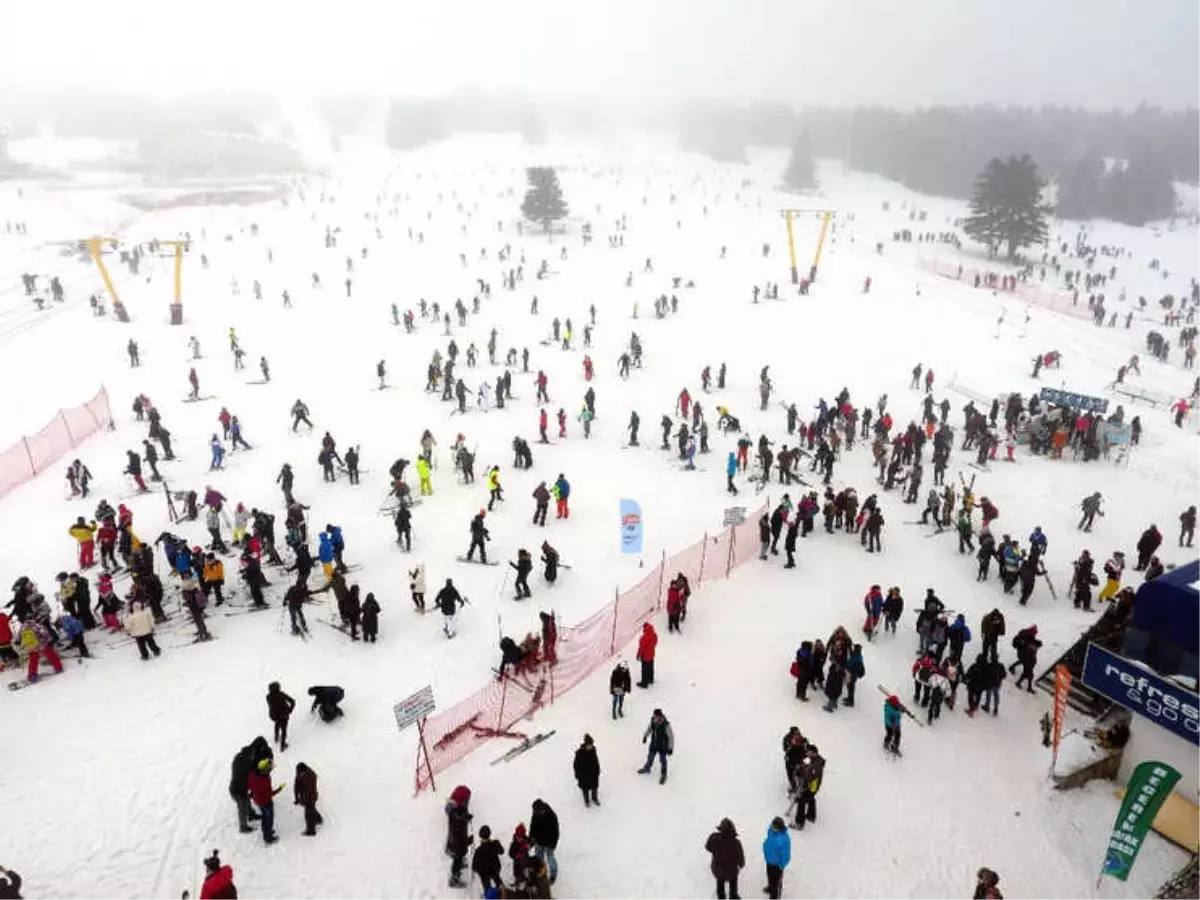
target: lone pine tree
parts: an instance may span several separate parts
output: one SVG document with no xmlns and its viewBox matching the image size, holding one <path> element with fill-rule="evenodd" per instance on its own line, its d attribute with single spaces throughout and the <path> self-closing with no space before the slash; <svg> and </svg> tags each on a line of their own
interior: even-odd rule
<svg viewBox="0 0 1200 900">
<path fill-rule="evenodd" d="M 964 230 L 969 236 L 985 245 L 992 257 L 1005 245 L 1007 258 L 1013 261 L 1018 249 L 1045 241 L 1047 233 L 1045 214 L 1046 210 L 1041 197 L 1043 185 L 1036 163 L 1026 154 L 1019 157 L 1011 155 L 1004 161 L 994 157 L 977 178 L 969 206 L 971 213 L 964 224 Z"/>
<path fill-rule="evenodd" d="M 811 151 L 809 136 L 807 131 L 803 131 L 796 138 L 792 145 L 790 162 L 783 176 L 784 185 L 788 188 L 794 190 L 810 190 L 816 187 L 815 169 Z"/>
<path fill-rule="evenodd" d="M 528 187 L 521 205 L 521 212 L 525 219 L 541 224 L 546 232 L 550 231 L 552 224 L 566 217 L 569 211 L 567 204 L 564 200 L 556 171 L 550 167 L 531 167 L 526 170 Z"/>
</svg>

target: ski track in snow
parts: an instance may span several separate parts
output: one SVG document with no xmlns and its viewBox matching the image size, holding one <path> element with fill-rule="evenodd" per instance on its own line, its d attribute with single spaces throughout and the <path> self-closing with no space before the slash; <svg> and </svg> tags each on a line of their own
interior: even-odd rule
<svg viewBox="0 0 1200 900">
<path fill-rule="evenodd" d="M 1037 724 L 1050 699 L 1004 688 L 998 718 L 947 712 L 932 729 L 905 724 L 902 760 L 885 757 L 877 682 L 909 696 L 916 604 L 930 586 L 973 627 L 993 605 L 1005 611 L 1009 632 L 1036 620 L 1043 639 L 1039 673 L 1088 623 L 1064 595 L 1072 560 L 1085 545 L 1101 561 L 1155 520 L 1164 531 L 1164 562 L 1187 561 L 1173 545 L 1181 498 L 1196 496 L 1195 434 L 1175 430 L 1166 411 L 1126 405 L 1146 426 L 1129 468 L 1030 458 L 977 475 L 977 489 L 1001 508 L 995 533 L 1047 530 L 1057 605 L 1040 583 L 1028 609 L 974 578 L 975 562 L 905 522 L 920 513 L 882 490 L 884 554 L 867 556 L 855 537 L 817 532 L 799 543 L 796 571 L 754 561 L 695 592 L 681 637 L 660 631 L 656 686 L 628 697 L 625 720 L 608 718 L 607 665 L 517 731 L 559 733 L 509 763 L 489 764 L 511 745 L 494 739 L 438 779 L 438 792 L 412 798 L 416 728 L 397 735 L 390 705 L 429 682 L 442 710 L 484 685 L 496 660 L 497 629 L 519 638 L 550 607 L 568 624 L 579 622 L 645 573 L 617 552 L 617 498 L 636 497 L 644 509 L 648 566 L 719 528 L 722 507 L 778 500 L 778 482 L 757 495 L 743 477 L 736 501 L 724 493 L 724 457 L 737 438 L 712 432 L 707 472 L 676 472 L 658 447 L 658 420 L 686 384 L 714 423 L 717 404 L 728 404 L 749 433 L 787 442 L 778 400 L 796 401 L 803 414 L 845 385 L 860 408 L 887 391 L 898 427 L 920 412 L 920 394 L 907 390 L 909 368 L 919 360 L 936 371 L 935 397 L 949 396 L 956 428 L 966 398 L 947 390 L 950 381 L 988 396 L 1045 385 L 1100 394 L 1118 365 L 1140 352 L 1146 387 L 1187 394 L 1193 374 L 1150 360 L 1143 348 L 1148 319 L 1127 333 L 1033 308 L 1027 337 L 1020 337 L 1021 301 L 942 280 L 915 267 L 917 257 L 957 258 L 947 245 L 893 244 L 894 229 L 943 231 L 964 206 L 823 167 L 823 203 L 857 215 L 832 233 L 813 293 L 801 299 L 789 288 L 780 208 L 796 201 L 771 189 L 782 166 L 773 156 L 738 168 L 667 150 L 473 138 L 399 155 L 350 144 L 324 204 L 314 178 L 303 204 L 172 210 L 135 217 L 100 190 L 81 194 L 75 207 L 0 184 L 29 237 L 1 236 L 0 378 L 37 387 L 0 427 L 5 444 L 107 384 L 118 429 L 77 449 L 96 477 L 89 501 L 63 500 L 62 462 L 0 501 L 0 534 L 23 551 L 0 560 L 4 585 L 27 572 L 48 592 L 75 552 L 65 525 L 124 493 L 124 453 L 145 435 L 128 406 L 144 390 L 162 410 L 180 461 L 159 466 L 174 491 L 213 484 L 230 499 L 283 514 L 274 476 L 290 460 L 313 533 L 329 521 L 343 525 L 354 580 L 382 603 L 379 644 L 354 644 L 314 620 L 329 615 L 328 594 L 307 610 L 311 640 L 295 641 L 279 613 L 209 618 L 217 642 L 167 649 L 192 631 L 184 622 L 162 636 L 163 656 L 144 663 L 114 636 L 92 636 L 98 660 L 3 699 L 12 731 L 0 777 L 10 828 L 0 835 L 0 862 L 22 873 L 28 896 L 169 897 L 199 889 L 203 857 L 218 847 L 244 896 L 445 896 L 443 797 L 459 782 L 472 786 L 474 821 L 506 844 L 536 796 L 548 800 L 561 819 L 559 896 L 705 897 L 713 892 L 703 840 L 723 815 L 736 821 L 747 857 L 741 892 L 756 896 L 766 824 L 787 807 L 779 738 L 796 723 L 828 759 L 815 826 L 796 833 L 783 896 L 962 896 L 982 864 L 1000 871 L 1006 896 L 1148 896 L 1184 855 L 1152 835 L 1127 884 L 1094 882 L 1117 803 L 1105 783 L 1063 794 L 1050 789 Z M 492 297 L 454 335 L 469 388 L 504 371 L 485 362 L 488 331 L 499 328 L 498 353 L 530 347 L 530 374 L 513 369 L 514 404 L 460 417 L 422 388 L 432 349 L 446 350 L 442 326 L 418 319 L 414 336 L 391 324 L 390 304 L 471 302 L 477 275 L 492 282 Z M 870 583 L 901 586 L 907 603 L 899 634 L 867 643 L 858 707 L 824 714 L 818 690 L 799 705 L 787 669 L 799 641 L 861 626 L 861 599 Z M 166 326 L 172 260 L 146 258 L 140 278 L 110 266 L 133 323 L 91 319 L 85 295 L 101 287 L 91 268 L 48 252 L 38 241 L 79 236 L 126 217 L 129 235 L 167 238 L 189 229 L 198 244 L 184 262 L 185 327 Z M 297 699 L 289 750 L 276 758 L 278 845 L 238 832 L 226 781 L 233 753 L 269 727 L 263 694 L 272 679 Z M 1091 240 L 1132 247 L 1135 258 L 1114 260 L 1131 298 L 1176 292 L 1196 273 L 1195 228 L 1159 234 L 1100 223 Z M 462 566 L 470 516 L 486 503 L 485 471 L 500 464 L 507 503 L 489 516 L 489 557 L 504 561 L 548 538 L 571 566 L 551 594 L 534 573 L 532 602 L 513 604 L 507 568 Z M 593 223 L 594 243 L 514 233 L 525 164 L 557 163 L 572 213 Z M 435 495 L 413 511 L 413 554 L 400 553 L 389 520 L 377 514 L 393 458 L 415 458 L 424 427 L 438 439 Z M 412 612 L 406 570 L 425 562 L 429 601 L 447 576 L 469 597 L 455 642 L 442 640 L 440 619 Z M 670 716 L 678 741 L 667 785 L 634 773 L 645 759 L 640 736 L 654 706 Z M 362 485 L 323 484 L 315 458 L 326 429 L 345 448 L 362 444 Z M 35 320 L 16 274 L 62 266 L 67 305 Z M 570 758 L 584 731 L 595 736 L 602 767 L 599 810 L 581 807 Z M 227 454 L 225 471 L 209 473 L 207 441 L 222 405 L 239 417 L 253 452 Z M 562 472 L 572 481 L 571 520 L 532 527 L 532 488 Z M 290 788 L 299 760 L 317 769 L 325 827 L 307 839 Z M 569 438 L 537 444 L 533 376 L 540 367 L 550 377 L 548 415 L 566 409 Z M 342 684 L 347 716 L 327 726 L 308 713 L 308 685 Z M 139 536 L 152 541 L 168 525 L 161 492 L 129 499 Z M 836 467 L 834 483 L 875 491 L 868 448 L 858 444 Z M 475 486 L 456 485 L 447 451 L 459 429 L 477 449 Z M 512 293 L 501 288 L 496 250 L 506 242 L 526 250 L 526 280 Z M 596 362 L 597 415 L 590 440 L 582 440 L 583 352 Z M 1075 531 L 1079 496 L 1103 489 L 1108 513 L 1091 536 Z M 380 190 L 410 195 L 394 217 L 380 210 L 381 243 L 362 214 Z M 620 380 L 615 363 L 634 329 L 645 343 L 645 367 Z M 541 345 L 554 316 L 574 320 L 575 353 Z M 1028 360 L 1049 348 L 1063 352 L 1063 368 L 1031 381 Z M 726 391 L 701 394 L 699 370 L 729 364 Z M 533 470 L 513 471 L 510 442 L 518 433 L 532 442 Z M 620 454 L 634 407 L 649 454 Z M 767 412 L 759 412 L 755 383 L 767 362 L 777 391 Z M 292 433 L 288 409 L 298 396 L 309 405 L 315 429 Z M 751 285 L 777 279 L 783 300 L 750 304 Z M 809 255 L 820 223 L 796 220 L 798 254 Z M 625 249 L 610 249 L 605 239 L 622 212 L 630 217 Z M 680 313 L 655 321 L 653 296 L 677 293 Z M 193 363 L 210 402 L 182 404 Z M 226 332 L 236 326 L 247 368 L 234 373 Z M 123 347 L 130 336 L 141 344 L 142 369 L 129 370 Z M 599 314 L 591 351 L 581 349 L 590 302 Z M 268 567 L 268 598 L 276 607 L 287 579 Z M 390 391 L 375 391 L 378 359 L 387 358 Z M 927 223 L 909 223 L 903 200 L 930 211 Z M 338 248 L 322 248 L 324 224 L 341 226 Z M 621 184 L 583 167 L 621 164 Z M 202 521 L 171 529 L 207 544 Z M 956 450 L 947 478 L 975 473 Z M 346 255 L 354 256 L 354 297 L 343 289 Z M 250 388 L 265 353 L 272 382 Z M 1152 255 L 1174 274 L 1168 282 L 1145 267 Z M 532 275 L 544 257 L 558 273 L 541 282 Z M 204 360 L 190 362 L 189 335 L 200 338 Z M 1010 311 L 1001 339 L 993 340 L 999 307 Z M 481 359 L 471 370 L 462 355 L 473 340 Z M 673 273 L 698 288 L 672 290 Z M 88 374 L 59 362 L 84 359 Z M 1076 226 L 1050 227 L 1070 241 Z"/>
</svg>

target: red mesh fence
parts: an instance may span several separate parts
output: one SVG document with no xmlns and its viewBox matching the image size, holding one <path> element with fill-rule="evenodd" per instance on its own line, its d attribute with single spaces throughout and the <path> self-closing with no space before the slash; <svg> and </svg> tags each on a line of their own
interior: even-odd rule
<svg viewBox="0 0 1200 900">
<path fill-rule="evenodd" d="M 36 476 L 92 435 L 113 423 L 106 390 L 102 388 L 97 395 L 87 402 L 71 408 L 59 410 L 55 417 L 34 435 L 25 437 L 0 454 L 0 497 Z"/>
<path fill-rule="evenodd" d="M 979 290 L 995 291 L 1000 295 L 1010 295 L 1037 306 L 1063 314 L 1090 320 L 1094 315 L 1085 302 L 1077 303 L 1072 293 L 1049 290 L 1017 280 L 1012 290 L 1001 290 L 999 280 L 992 284 L 991 279 L 997 279 L 1006 273 L 974 269 L 961 268 L 956 264 L 943 261 L 918 260 L 919 268 L 971 287 L 976 276 L 980 277 Z"/>
<path fill-rule="evenodd" d="M 616 595 L 613 601 L 580 623 L 559 627 L 555 666 L 544 666 L 515 678 L 495 680 L 448 709 L 427 718 L 424 731 L 428 761 L 417 764 L 416 791 L 429 787 L 433 776 L 444 771 L 495 736 L 520 737 L 511 727 L 567 692 L 616 655 L 640 633 L 641 626 L 664 603 L 666 582 L 682 571 L 696 590 L 707 581 L 725 578 L 733 568 L 757 556 L 757 522 L 765 507 L 750 515 L 743 524 L 709 536 L 659 563 L 633 586 Z"/>
</svg>

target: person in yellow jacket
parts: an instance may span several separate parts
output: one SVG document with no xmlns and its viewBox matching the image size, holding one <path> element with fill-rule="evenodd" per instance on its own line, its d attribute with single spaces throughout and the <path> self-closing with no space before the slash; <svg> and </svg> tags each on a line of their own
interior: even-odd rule
<svg viewBox="0 0 1200 900">
<path fill-rule="evenodd" d="M 1125 563 L 1124 553 L 1116 550 L 1113 555 L 1104 565 L 1104 570 L 1106 577 L 1105 584 L 1099 595 L 1099 601 L 1112 601 L 1120 589 Z"/>
<path fill-rule="evenodd" d="M 203 588 L 206 594 L 211 592 L 216 598 L 215 605 L 219 606 L 224 603 L 223 590 L 225 579 L 225 573 L 223 563 L 214 553 L 207 553 L 203 568 Z"/>
<path fill-rule="evenodd" d="M 94 550 L 95 544 L 94 539 L 97 526 L 95 522 L 87 523 L 81 515 L 68 530 L 69 535 L 79 543 L 79 565 L 81 569 L 90 567 L 94 565 Z"/>
<path fill-rule="evenodd" d="M 490 495 L 487 511 L 493 511 L 495 502 L 503 502 L 502 488 L 500 483 L 499 470 L 498 466 L 494 466 L 488 471 L 487 478 L 487 485 Z"/>
<path fill-rule="evenodd" d="M 419 492 L 422 496 L 434 494 L 431 484 L 431 471 L 429 462 L 424 456 L 420 456 L 416 462 L 416 469 L 419 479 Z"/>
</svg>

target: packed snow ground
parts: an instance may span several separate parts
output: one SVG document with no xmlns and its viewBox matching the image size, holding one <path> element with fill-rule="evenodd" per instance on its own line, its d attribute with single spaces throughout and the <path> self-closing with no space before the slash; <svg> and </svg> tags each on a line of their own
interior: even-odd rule
<svg viewBox="0 0 1200 900">
<path fill-rule="evenodd" d="M 816 827 L 795 833 L 784 896 L 961 896 L 982 864 L 999 871 L 1006 896 L 1147 896 L 1183 859 L 1183 853 L 1151 836 L 1128 884 L 1095 882 L 1117 802 L 1103 783 L 1071 794 L 1050 790 L 1037 722 L 1050 701 L 1005 687 L 999 718 L 947 713 L 932 730 L 905 726 L 902 760 L 884 755 L 878 682 L 908 697 L 915 614 L 866 649 L 859 705 L 830 715 L 795 700 L 788 666 L 801 639 L 825 638 L 838 623 L 857 635 L 868 585 L 900 586 L 911 611 L 930 586 L 973 627 L 995 605 L 1006 613 L 1009 633 L 1037 621 L 1044 641 L 1039 672 L 1088 624 L 1064 596 L 1072 560 L 1085 545 L 1101 560 L 1156 521 L 1165 533 L 1164 562 L 1177 562 L 1175 519 L 1197 489 L 1195 435 L 1173 428 L 1166 411 L 1139 409 L 1146 430 L 1128 468 L 1030 457 L 979 475 L 975 489 L 1001 508 L 996 528 L 1020 538 L 1043 525 L 1058 604 L 1039 585 L 1027 610 L 974 576 L 975 561 L 911 522 L 919 511 L 883 494 L 884 553 L 868 557 L 853 537 L 816 532 L 800 544 L 796 571 L 753 562 L 694 596 L 683 636 L 660 633 L 656 686 L 631 697 L 622 722 L 608 719 L 607 665 L 527 726 L 558 735 L 511 763 L 489 766 L 509 745 L 495 740 L 438 779 L 439 792 L 412 799 L 416 731 L 397 734 L 391 704 L 429 682 L 443 708 L 484 685 L 498 659 L 497 632 L 520 637 L 549 608 L 566 624 L 581 620 L 638 577 L 638 560 L 619 556 L 617 498 L 635 497 L 644 508 L 648 564 L 720 527 L 726 454 L 733 442 L 712 431 L 712 453 L 690 474 L 656 449 L 621 450 L 630 409 L 642 415 L 642 444 L 657 447 L 658 421 L 686 385 L 715 422 L 715 405 L 728 405 L 749 433 L 786 441 L 782 408 L 757 411 L 758 369 L 769 363 L 779 400 L 807 409 L 846 386 L 859 407 L 887 392 L 898 427 L 919 414 L 921 395 L 906 388 L 916 361 L 936 371 L 935 397 L 950 396 L 956 428 L 966 398 L 946 390 L 950 380 L 987 396 L 1032 389 L 1030 358 L 1056 348 L 1065 360 L 1040 383 L 1099 394 L 1153 323 L 1112 331 L 1036 309 L 1025 327 L 1021 302 L 932 278 L 913 265 L 918 256 L 957 258 L 950 246 L 891 243 L 892 231 L 910 226 L 902 201 L 929 211 L 927 230 L 945 230 L 962 205 L 915 196 L 885 181 L 822 169 L 822 197 L 798 198 L 773 190 L 781 160 L 765 153 L 748 166 L 724 166 L 641 141 L 603 146 L 465 138 L 404 155 L 355 146 L 328 183 L 309 182 L 303 200 L 238 209 L 183 209 L 137 217 L 98 196 L 55 216 L 41 187 L 0 185 L 6 215 L 30 220 L 28 237 L 0 236 L 5 277 L 0 316 L 20 329 L 3 335 L 0 374 L 12 393 L 0 440 L 9 441 L 106 384 L 119 427 L 77 451 L 97 477 L 88 503 L 68 500 L 60 466 L 0 501 L 3 584 L 29 573 L 49 596 L 55 572 L 75 567 L 67 525 L 103 497 L 132 506 L 138 536 L 152 541 L 168 525 L 162 493 L 133 498 L 120 469 L 144 435 L 128 406 L 143 391 L 160 407 L 180 460 L 161 467 L 173 490 L 214 485 L 231 500 L 282 512 L 274 475 L 289 460 L 312 527 L 341 524 L 356 582 L 382 602 L 380 643 L 366 647 L 317 622 L 334 614 L 327 599 L 309 611 L 310 643 L 289 636 L 278 612 L 209 619 L 216 642 L 192 646 L 178 624 L 159 633 L 164 656 L 143 664 L 132 647 L 93 637 L 94 661 L 3 699 L 9 733 L 0 785 L 10 826 L 0 838 L 0 863 L 23 874 L 28 895 L 168 897 L 199 886 L 204 855 L 217 846 L 245 896 L 445 896 L 443 798 L 456 783 L 472 786 L 474 822 L 505 842 L 539 796 L 560 815 L 558 896 L 708 896 L 712 890 L 703 840 L 723 815 L 737 823 L 748 857 L 742 893 L 757 894 L 764 829 L 787 806 L 779 738 L 796 723 L 828 760 Z M 469 385 L 502 372 L 485 364 L 488 331 L 499 328 L 499 354 L 526 346 L 570 423 L 568 440 L 537 445 L 533 377 L 514 373 L 515 404 L 461 417 L 422 390 L 430 354 L 447 343 L 441 326 L 422 320 L 414 336 L 391 324 L 390 304 L 471 302 L 479 276 L 492 283 L 492 296 L 453 338 L 480 348 L 480 368 L 457 367 Z M 263 696 L 272 679 L 299 700 L 290 750 L 278 757 L 277 784 L 303 759 L 319 773 L 324 828 L 305 841 L 298 807 L 279 803 L 276 846 L 239 833 L 227 787 L 231 755 L 269 727 Z M 99 278 L 44 242 L 91 233 L 103 222 L 142 238 L 191 232 L 198 243 L 184 264 L 185 327 L 167 326 L 171 260 L 148 261 L 139 279 L 116 275 L 133 323 L 91 319 L 85 300 Z M 488 519 L 497 560 L 549 539 L 572 567 L 551 591 L 534 576 L 532 602 L 513 603 L 506 569 L 462 566 L 470 516 L 486 503 L 483 472 L 500 464 L 508 502 Z M 1181 292 L 1197 269 L 1195 230 L 1156 233 L 1098 223 L 1091 242 L 1125 245 L 1135 256 L 1116 262 L 1130 298 Z M 390 520 L 378 513 L 394 458 L 414 458 L 423 428 L 438 438 L 435 496 L 414 510 L 414 554 L 399 553 Z M 829 206 L 842 212 L 810 297 L 790 290 L 780 206 Z M 557 164 L 574 221 L 565 237 L 515 235 L 525 164 Z M 589 303 L 595 303 L 596 422 L 589 442 L 575 420 L 584 394 L 583 352 L 540 346 L 555 316 L 572 319 L 579 348 Z M 442 638 L 439 617 L 413 614 L 405 571 L 424 561 L 431 592 L 448 576 L 470 597 L 453 643 Z M 663 707 L 677 736 L 667 785 L 636 776 L 651 708 Z M 315 458 L 326 429 L 345 447 L 362 444 L 363 484 L 323 485 Z M 570 761 L 583 732 L 594 735 L 602 764 L 601 809 L 583 810 Z M 533 486 L 564 472 L 573 485 L 570 522 L 531 527 Z M 36 316 L 20 292 L 19 272 L 70 272 L 67 306 Z M 222 404 L 239 417 L 254 452 L 228 455 L 224 472 L 208 474 L 208 446 Z M 307 717 L 304 691 L 312 684 L 342 684 L 347 716 L 330 727 Z M 835 467 L 835 484 L 875 490 L 868 448 L 860 445 Z M 459 431 L 477 450 L 475 487 L 456 485 L 447 450 Z M 1185 395 L 1191 374 L 1143 356 L 1144 382 Z M 524 283 L 504 292 L 495 252 L 506 243 L 527 254 Z M 1079 497 L 1102 489 L 1108 513 L 1090 536 L 1075 531 Z M 634 329 L 644 340 L 646 366 L 622 382 L 615 363 Z M 202 341 L 201 404 L 186 404 L 189 335 Z M 701 395 L 700 369 L 728 363 L 727 390 Z M 288 409 L 298 396 L 308 404 L 317 430 L 292 434 Z M 532 441 L 534 469 L 510 469 L 513 435 Z M 812 254 L 819 223 L 796 221 L 801 264 Z M 751 304 L 751 285 L 779 281 L 781 301 Z M 654 320 L 653 297 L 677 293 L 680 313 Z M 235 374 L 226 334 L 236 327 L 248 368 Z M 740 505 L 778 497 L 739 478 Z M 131 335 L 141 344 L 142 368 L 129 370 L 124 348 Z M 252 387 L 260 354 L 271 361 L 272 384 Z M 606 243 L 622 213 L 629 223 L 623 250 Z M 375 391 L 377 360 L 387 360 L 392 391 Z M 353 298 L 342 287 L 347 254 L 354 257 Z M 341 228 L 335 250 L 322 247 L 326 224 Z M 1168 283 L 1146 266 L 1153 256 L 1173 273 Z M 696 280 L 695 290 L 671 290 L 671 275 Z M 581 247 L 580 221 L 592 221 L 595 241 Z M 975 473 L 958 452 L 948 475 Z M 206 543 L 201 522 L 176 529 Z M 285 578 L 268 570 L 276 605 Z M 556 274 L 533 279 L 542 258 Z"/>
</svg>

